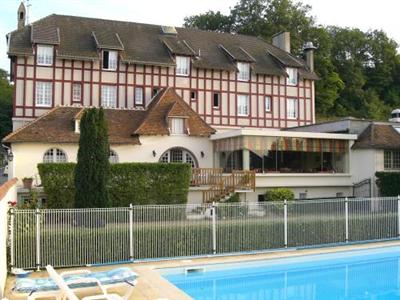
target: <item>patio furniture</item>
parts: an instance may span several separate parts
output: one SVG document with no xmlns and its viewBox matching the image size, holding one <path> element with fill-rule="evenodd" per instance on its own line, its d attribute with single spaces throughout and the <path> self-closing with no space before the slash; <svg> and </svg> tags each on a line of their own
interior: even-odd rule
<svg viewBox="0 0 400 300">
<path fill-rule="evenodd" d="M 77 293 L 83 292 L 86 293 L 94 293 L 105 290 L 122 288 L 125 289 L 125 293 L 122 298 L 116 298 L 127 300 L 133 291 L 133 288 L 136 284 L 137 274 L 127 267 L 122 267 L 106 271 L 96 272 L 92 272 L 89 270 L 77 270 L 64 272 L 57 274 L 68 286 L 72 290 Z M 13 294 L 17 297 L 23 297 L 32 300 L 47 297 L 61 299 L 62 292 L 59 286 L 49 273 L 50 278 L 18 278 L 13 289 Z M 48 265 L 47 270 L 49 272 L 49 270 L 54 268 Z"/>
</svg>

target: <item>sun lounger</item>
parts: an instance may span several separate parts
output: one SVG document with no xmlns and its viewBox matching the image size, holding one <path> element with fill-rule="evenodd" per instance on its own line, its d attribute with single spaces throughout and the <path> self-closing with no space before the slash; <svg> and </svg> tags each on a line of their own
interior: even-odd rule
<svg viewBox="0 0 400 300">
<path fill-rule="evenodd" d="M 136 284 L 137 274 L 133 272 L 130 268 L 123 267 L 111 270 L 99 272 L 92 272 L 88 270 L 78 270 L 63 272 L 59 274 L 57 273 L 67 285 L 77 293 L 84 292 L 99 292 L 101 289 L 99 285 L 106 290 L 113 288 L 124 288 L 126 292 L 122 299 L 128 299 L 133 289 Z M 57 283 L 51 278 L 38 278 L 34 279 L 28 278 L 18 278 L 13 289 L 13 293 L 15 296 L 26 297 L 30 300 L 38 299 L 46 297 L 53 297 L 59 299 L 61 292 Z M 51 266 L 48 267 L 54 270 Z"/>
</svg>

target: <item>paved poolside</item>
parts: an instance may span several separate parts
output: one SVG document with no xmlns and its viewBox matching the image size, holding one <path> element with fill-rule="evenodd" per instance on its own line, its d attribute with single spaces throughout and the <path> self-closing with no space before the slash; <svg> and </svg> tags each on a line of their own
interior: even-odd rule
<svg viewBox="0 0 400 300">
<path fill-rule="evenodd" d="M 266 253 L 224 256 L 216 256 L 199 258 L 170 260 L 166 261 L 131 263 L 131 264 L 83 268 L 73 268 L 76 269 L 89 269 L 93 272 L 111 269 L 120 266 L 126 266 L 132 268 L 139 276 L 137 285 L 134 289 L 133 293 L 130 299 L 135 300 L 186 300 L 193 299 L 161 277 L 155 269 L 164 268 L 177 267 L 194 266 L 213 263 L 230 263 L 244 261 L 262 260 L 310 254 L 331 253 L 341 251 L 362 249 L 386 246 L 400 246 L 400 241 L 391 241 L 370 243 L 353 245 L 346 245 L 340 246 L 297 250 L 292 249 L 281 251 L 275 251 Z M 14 284 L 15 276 L 9 276 L 7 280 L 5 296 L 9 299 L 19 299 L 9 291 Z M 46 271 L 40 272 L 35 272 L 30 276 L 39 278 L 48 276 Z M 66 269 L 58 269 L 57 271 L 61 272 Z"/>
</svg>

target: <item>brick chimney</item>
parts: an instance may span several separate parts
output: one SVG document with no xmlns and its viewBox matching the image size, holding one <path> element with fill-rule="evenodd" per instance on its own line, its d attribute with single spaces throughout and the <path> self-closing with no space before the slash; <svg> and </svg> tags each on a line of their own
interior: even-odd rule
<svg viewBox="0 0 400 300">
<path fill-rule="evenodd" d="M 21 2 L 17 12 L 18 28 L 18 30 L 23 28 L 25 26 L 26 18 L 26 10 L 25 6 L 23 2 Z"/>
<path fill-rule="evenodd" d="M 314 51 L 318 48 L 314 46 L 312 42 L 306 42 L 303 47 L 303 51 L 306 59 L 306 62 L 310 70 L 310 71 L 314 71 Z"/>
<path fill-rule="evenodd" d="M 277 47 L 289 53 L 290 53 L 291 48 L 290 45 L 290 32 L 284 31 L 273 35 L 272 40 L 272 44 Z"/>
</svg>

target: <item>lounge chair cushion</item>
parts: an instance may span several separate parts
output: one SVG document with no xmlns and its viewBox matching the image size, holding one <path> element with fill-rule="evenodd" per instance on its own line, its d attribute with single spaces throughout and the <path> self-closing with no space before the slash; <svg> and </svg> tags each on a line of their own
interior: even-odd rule
<svg viewBox="0 0 400 300">
<path fill-rule="evenodd" d="M 68 275 L 63 277 L 66 283 L 77 280 L 83 278 L 95 278 L 99 280 L 102 285 L 107 285 L 125 282 L 133 282 L 137 278 L 137 274 L 130 269 L 131 268 L 123 267 L 107 271 L 99 272 L 95 272 L 87 274 L 80 274 Z M 57 290 L 59 289 L 55 282 L 50 278 L 37 278 L 33 279 L 29 278 L 18 278 L 13 289 L 15 292 L 22 293 L 28 293 L 48 291 Z M 79 288 L 92 287 L 98 285 L 95 283 L 90 283 L 78 283 L 68 284 L 72 288 Z"/>
</svg>

